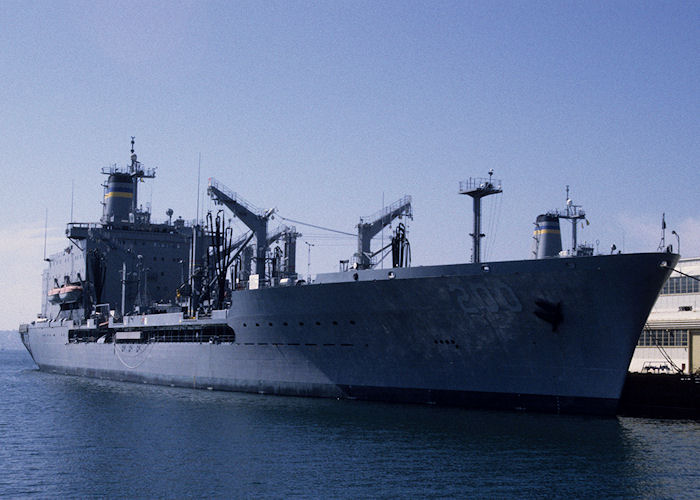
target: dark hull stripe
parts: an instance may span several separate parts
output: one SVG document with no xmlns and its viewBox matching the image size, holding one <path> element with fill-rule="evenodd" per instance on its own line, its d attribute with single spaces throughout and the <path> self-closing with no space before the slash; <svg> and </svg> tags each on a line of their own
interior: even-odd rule
<svg viewBox="0 0 700 500">
<path fill-rule="evenodd" d="M 618 403 L 617 399 L 582 397 L 468 391 L 438 390 L 411 388 L 355 386 L 307 383 L 296 383 L 269 381 L 236 381 L 201 378 L 169 378 L 139 374 L 132 372 L 115 372 L 90 369 L 42 366 L 41 370 L 54 373 L 119 381 L 201 389 L 289 396 L 350 399 L 399 403 L 429 404 L 477 409 L 487 409 L 529 411 L 564 414 L 615 415 Z"/>
</svg>

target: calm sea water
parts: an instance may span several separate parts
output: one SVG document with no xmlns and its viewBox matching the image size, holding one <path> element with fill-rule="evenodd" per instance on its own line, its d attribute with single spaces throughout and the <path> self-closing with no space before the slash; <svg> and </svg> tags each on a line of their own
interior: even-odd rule
<svg viewBox="0 0 700 500">
<path fill-rule="evenodd" d="M 24 351 L 0 351 L 0 497 L 177 497 L 280 498 L 452 497 L 517 498 L 542 497 L 699 498 L 700 422 L 627 418 L 598 418 L 478 411 L 431 407 L 223 393 L 103 381 L 41 373 Z"/>
</svg>

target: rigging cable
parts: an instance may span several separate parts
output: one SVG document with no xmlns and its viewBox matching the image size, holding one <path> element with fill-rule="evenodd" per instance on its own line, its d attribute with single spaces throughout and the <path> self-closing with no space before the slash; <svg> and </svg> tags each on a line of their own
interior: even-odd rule
<svg viewBox="0 0 700 500">
<path fill-rule="evenodd" d="M 491 200 L 486 200 L 486 208 L 487 212 L 492 212 L 488 220 L 487 236 L 484 246 L 484 260 L 488 261 L 491 253 L 495 247 L 497 233 L 497 229 L 499 225 L 502 202 L 502 196 L 498 196 Z"/>
<path fill-rule="evenodd" d="M 278 217 L 283 220 L 298 224 L 315 228 L 336 233 L 354 237 L 358 235 L 338 230 L 303 222 L 296 220 L 284 217 L 278 214 Z"/>
<path fill-rule="evenodd" d="M 652 337 L 654 341 L 657 348 L 660 352 L 663 357 L 671 366 L 674 369 L 679 373 L 684 373 L 674 362 L 670 356 L 663 347 L 662 347 L 657 334 L 653 334 Z M 675 334 L 674 337 L 675 339 Z"/>
<path fill-rule="evenodd" d="M 670 356 L 661 345 L 658 338 L 658 334 L 653 334 L 652 337 L 654 340 L 656 346 L 666 361 L 679 373 L 684 373 L 673 361 Z M 687 274 L 676 269 L 672 267 L 671 271 L 700 282 L 700 278 Z M 660 267 L 669 268 L 667 265 Z"/>
<path fill-rule="evenodd" d="M 696 281 L 700 281 L 700 278 L 682 272 L 677 270 L 678 269 L 673 268 L 672 271 L 682 275 L 686 277 L 690 278 Z M 667 266 L 661 266 L 667 268 L 669 267 Z"/>
</svg>

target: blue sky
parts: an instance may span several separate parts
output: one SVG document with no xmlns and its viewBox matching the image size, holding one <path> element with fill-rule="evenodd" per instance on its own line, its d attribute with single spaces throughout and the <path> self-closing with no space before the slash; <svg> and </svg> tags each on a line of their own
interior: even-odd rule
<svg viewBox="0 0 700 500">
<path fill-rule="evenodd" d="M 415 216 L 409 227 L 414 265 L 468 261 L 470 253 L 471 201 L 457 194 L 459 181 L 494 169 L 505 193 L 484 203 L 485 257 L 489 260 L 529 258 L 533 220 L 539 213 L 563 206 L 568 183 L 575 202 L 584 205 L 591 222 L 579 236 L 606 253 L 613 243 L 627 251 L 654 251 L 659 243 L 661 214 L 665 212 L 669 231 L 678 231 L 684 256 L 700 256 L 700 210 L 697 202 L 700 131 L 700 2 L 526 2 L 522 1 L 422 2 L 126 2 L 34 2 L 0 1 L 0 64 L 1 169 L 0 254 L 5 269 L 0 278 L 1 329 L 32 319 L 39 310 L 45 212 L 48 208 L 48 253 L 64 248 L 62 234 L 71 212 L 71 185 L 75 221 L 97 221 L 101 215 L 101 167 L 128 161 L 130 135 L 136 136 L 136 150 L 145 166 L 158 167 L 158 178 L 143 185 L 140 200 L 151 203 L 154 219 L 165 220 L 168 207 L 189 220 L 195 216 L 199 154 L 203 187 L 212 175 L 259 207 L 277 207 L 282 216 L 352 232 L 359 218 L 406 194 L 413 195 Z M 351 256 L 356 242 L 300 226 L 298 230 L 312 243 L 311 273 L 337 269 L 337 260 Z M 300 242 L 298 268 L 306 272 L 307 248 Z"/>
</svg>

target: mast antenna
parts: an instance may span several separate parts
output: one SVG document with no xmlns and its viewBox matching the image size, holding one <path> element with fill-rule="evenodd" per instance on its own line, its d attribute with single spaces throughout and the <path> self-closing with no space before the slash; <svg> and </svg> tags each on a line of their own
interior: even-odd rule
<svg viewBox="0 0 700 500">
<path fill-rule="evenodd" d="M 48 208 L 45 208 L 45 217 L 44 238 L 44 261 L 50 261 L 50 259 L 47 259 L 46 255 L 47 235 L 48 214 Z"/>
<path fill-rule="evenodd" d="M 197 188 L 197 197 L 196 216 L 196 220 L 195 224 L 199 224 L 200 202 L 200 189 L 201 167 L 201 151 L 199 154 L 198 165 Z"/>
<path fill-rule="evenodd" d="M 134 154 L 135 150 L 134 149 L 135 140 L 135 136 L 131 136 L 131 151 L 130 149 L 131 154 Z"/>
<path fill-rule="evenodd" d="M 661 240 L 658 247 L 658 251 L 662 251 L 666 248 L 665 237 L 666 226 L 665 217 L 665 213 L 666 212 L 662 213 L 662 222 L 661 226 L 662 230 L 662 235 Z"/>
<path fill-rule="evenodd" d="M 566 203 L 565 214 L 557 214 L 559 218 L 569 220 L 572 228 L 572 238 L 571 249 L 572 255 L 577 255 L 577 249 L 578 245 L 577 240 L 577 224 L 579 220 L 586 220 L 586 214 L 581 205 L 575 205 L 570 197 L 570 186 L 566 184 Z"/>
<path fill-rule="evenodd" d="M 305 243 L 308 247 L 307 268 L 307 282 L 310 283 L 311 281 L 310 268 L 311 248 L 312 247 L 316 245 L 305 240 Z"/>
</svg>

